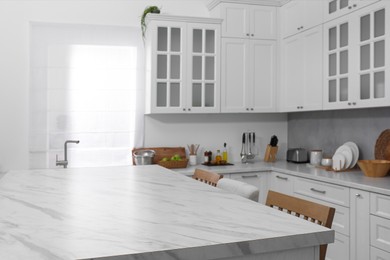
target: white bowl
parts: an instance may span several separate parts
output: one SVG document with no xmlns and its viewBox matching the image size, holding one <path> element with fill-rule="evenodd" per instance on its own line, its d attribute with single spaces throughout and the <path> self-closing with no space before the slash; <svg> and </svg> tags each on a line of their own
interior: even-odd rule
<svg viewBox="0 0 390 260">
<path fill-rule="evenodd" d="M 322 166 L 332 166 L 333 160 L 330 158 L 322 158 L 321 163 Z"/>
</svg>

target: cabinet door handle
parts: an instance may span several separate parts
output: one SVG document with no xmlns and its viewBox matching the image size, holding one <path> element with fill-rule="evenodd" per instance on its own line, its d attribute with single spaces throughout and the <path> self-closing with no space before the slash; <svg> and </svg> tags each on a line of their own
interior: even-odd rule
<svg viewBox="0 0 390 260">
<path fill-rule="evenodd" d="M 249 111 L 249 108 L 246 108 L 247 111 Z"/>
<path fill-rule="evenodd" d="M 246 36 L 250 36 L 249 32 L 248 34 L 247 32 Z"/>
<path fill-rule="evenodd" d="M 327 192 L 323 190 L 318 190 L 314 188 L 310 188 L 311 191 L 319 193 L 324 194 Z"/>
<path fill-rule="evenodd" d="M 362 197 L 361 196 L 361 194 L 358 193 L 354 195 L 357 197 L 358 198 Z"/>
<path fill-rule="evenodd" d="M 283 177 L 278 175 L 276 175 L 276 178 L 283 180 L 286 180 L 287 182 L 288 178 L 287 177 Z"/>
<path fill-rule="evenodd" d="M 352 6 L 348 6 L 348 9 L 352 9 Z"/>
<path fill-rule="evenodd" d="M 258 178 L 258 176 L 256 175 L 244 175 L 240 177 L 244 178 L 242 179 L 251 178 Z"/>
<path fill-rule="evenodd" d="M 351 105 L 351 102 L 348 102 L 348 105 Z"/>
<path fill-rule="evenodd" d="M 253 108 L 249 109 L 252 111 L 255 109 Z"/>
<path fill-rule="evenodd" d="M 185 107 L 184 109 L 183 107 L 183 111 L 186 111 Z"/>
<path fill-rule="evenodd" d="M 356 105 L 356 102 L 352 102 L 352 105 Z"/>
<path fill-rule="evenodd" d="M 191 108 L 188 108 L 188 111 L 191 111 Z"/>
<path fill-rule="evenodd" d="M 357 8 L 357 4 L 353 4 L 354 9 L 356 6 Z"/>
<path fill-rule="evenodd" d="M 252 38 L 254 35 L 255 34 L 251 34 Z"/>
</svg>

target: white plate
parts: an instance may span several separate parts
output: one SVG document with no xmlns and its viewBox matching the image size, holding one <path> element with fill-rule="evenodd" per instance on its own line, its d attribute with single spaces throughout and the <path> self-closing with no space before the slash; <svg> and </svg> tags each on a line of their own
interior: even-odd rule
<svg viewBox="0 0 390 260">
<path fill-rule="evenodd" d="M 345 156 L 341 153 L 337 153 L 333 155 L 332 160 L 332 168 L 335 170 L 340 170 L 344 169 L 345 165 Z"/>
<path fill-rule="evenodd" d="M 352 150 L 349 146 L 343 145 L 336 150 L 335 154 L 339 154 L 339 153 L 344 155 L 345 157 L 345 165 L 343 169 L 347 169 L 350 168 L 351 164 L 352 164 L 353 156 Z"/>
<path fill-rule="evenodd" d="M 351 142 L 347 142 L 343 145 L 349 146 L 351 149 L 353 154 L 353 158 L 350 168 L 353 168 L 356 164 L 359 158 L 359 149 L 357 145 L 355 144 L 357 143 Z"/>
</svg>

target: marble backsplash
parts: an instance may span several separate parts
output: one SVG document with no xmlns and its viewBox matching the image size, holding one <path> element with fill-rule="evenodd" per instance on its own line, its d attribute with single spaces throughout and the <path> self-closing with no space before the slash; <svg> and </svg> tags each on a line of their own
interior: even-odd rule
<svg viewBox="0 0 390 260">
<path fill-rule="evenodd" d="M 360 152 L 359 159 L 374 159 L 375 144 L 378 137 L 383 130 L 390 128 L 390 107 L 384 108 L 357 109 L 349 110 L 322 111 L 314 112 L 290 113 L 288 116 L 288 148 L 302 147 L 309 150 L 318 149 L 322 149 L 325 154 L 332 155 L 339 146 L 348 141 L 353 141 L 358 145 Z"/>
</svg>

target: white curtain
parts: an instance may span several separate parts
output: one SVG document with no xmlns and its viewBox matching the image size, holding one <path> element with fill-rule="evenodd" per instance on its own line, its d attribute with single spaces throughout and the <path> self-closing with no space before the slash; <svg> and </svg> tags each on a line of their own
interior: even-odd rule
<svg viewBox="0 0 390 260">
<path fill-rule="evenodd" d="M 31 60 L 30 123 L 30 168 L 55 168 L 56 155 L 63 160 L 64 141 L 69 140 L 79 140 L 80 144 L 68 144 L 68 155 L 69 167 L 78 167 L 124 165 L 131 164 L 131 148 L 143 146 L 144 120 L 144 49 L 139 28 L 110 26 L 70 25 L 34 23 L 31 26 L 31 42 L 30 46 Z"/>
</svg>

